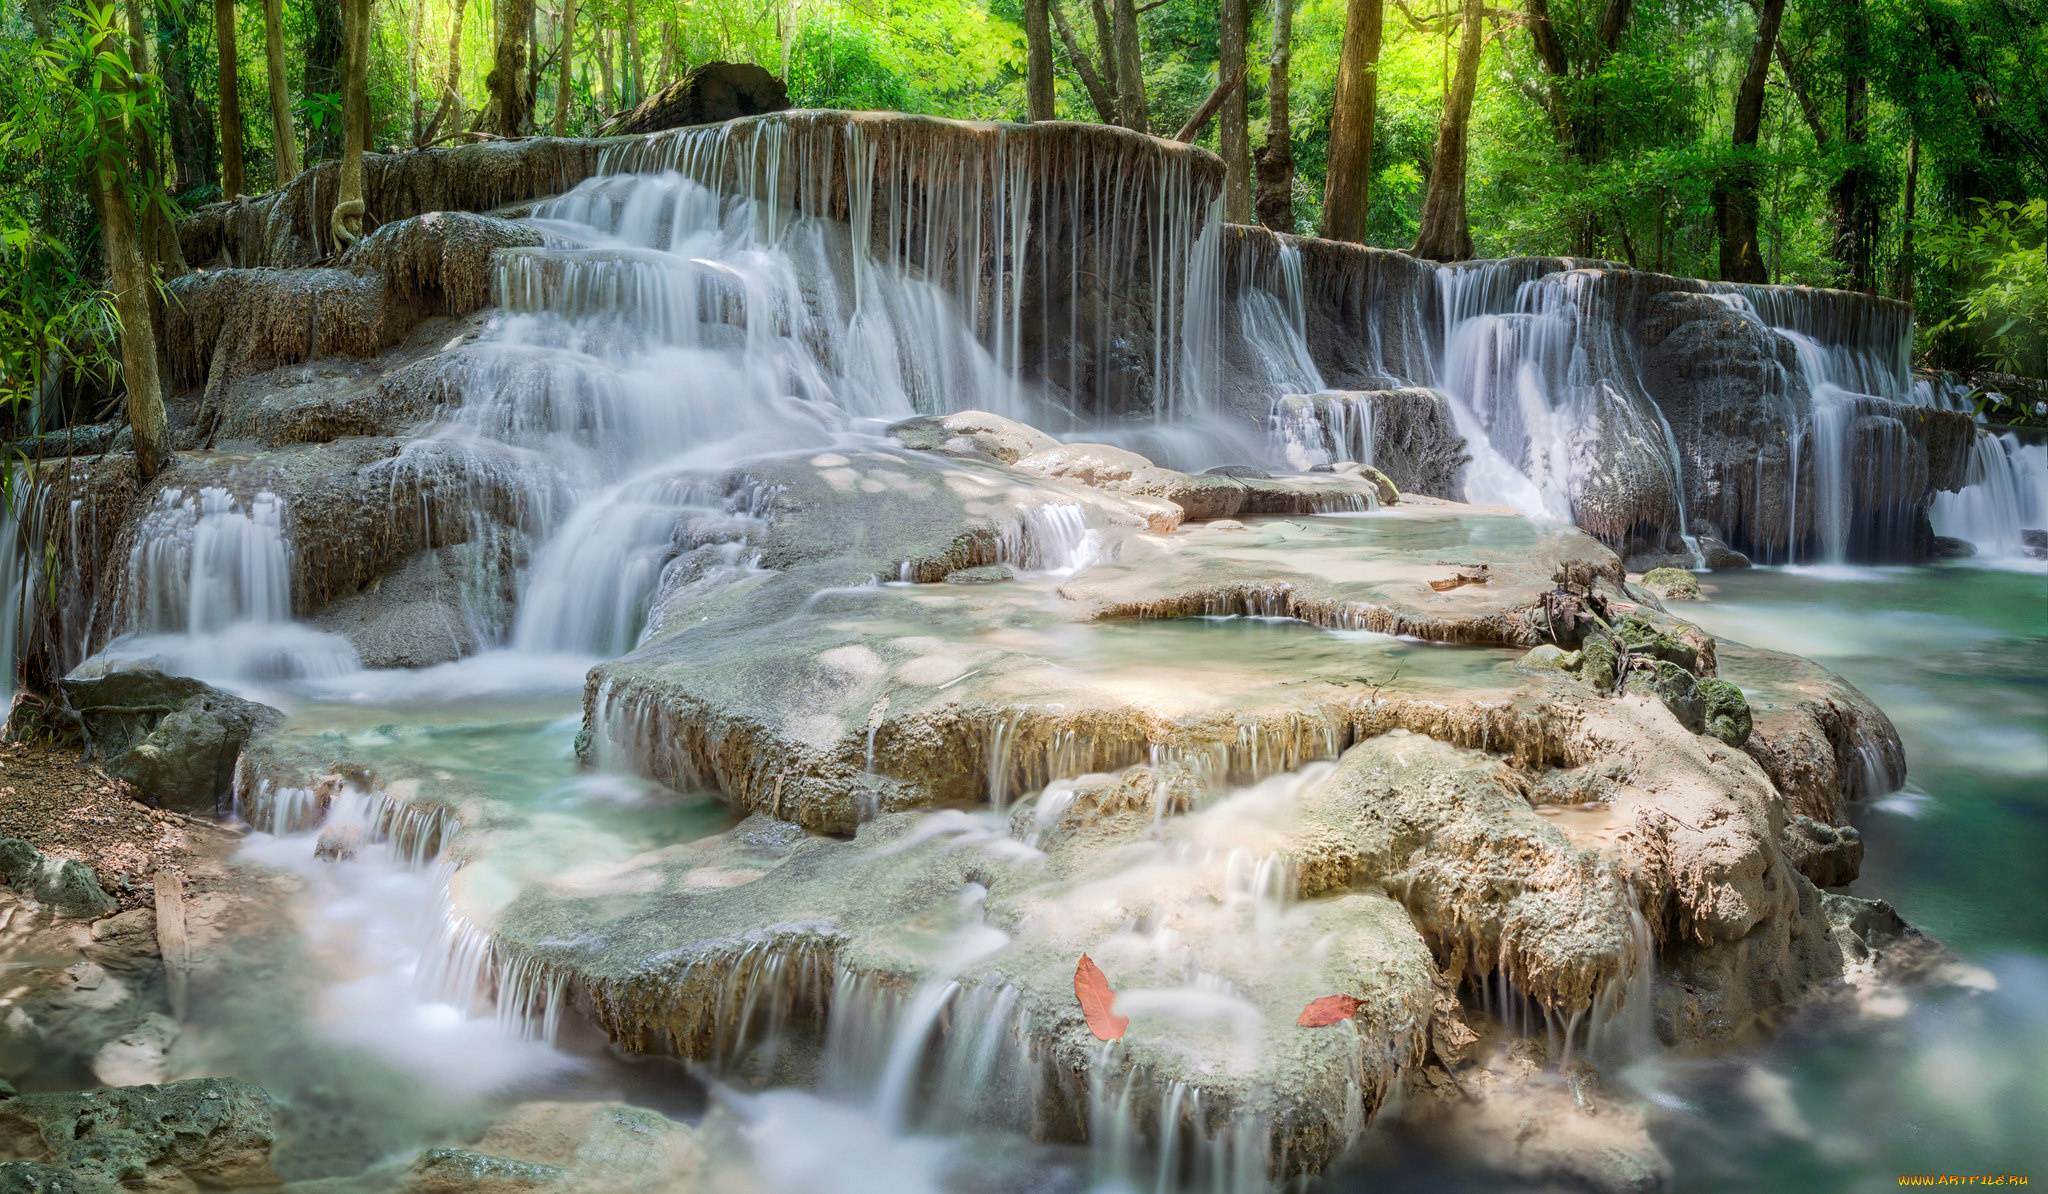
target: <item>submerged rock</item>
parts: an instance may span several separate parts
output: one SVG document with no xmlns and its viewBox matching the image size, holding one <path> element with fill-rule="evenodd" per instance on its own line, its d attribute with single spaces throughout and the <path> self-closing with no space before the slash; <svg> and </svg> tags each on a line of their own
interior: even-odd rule
<svg viewBox="0 0 2048 1194">
<path fill-rule="evenodd" d="M 155 1086 L 133 1086 L 67 1093 L 23 1095 L 0 1103 L 0 1154 L 67 1171 L 80 1194 L 106 1194 L 132 1188 L 274 1189 L 281 1184 L 269 1166 L 273 1138 L 271 1097 L 259 1087 L 232 1078 L 202 1078 Z"/>
</svg>

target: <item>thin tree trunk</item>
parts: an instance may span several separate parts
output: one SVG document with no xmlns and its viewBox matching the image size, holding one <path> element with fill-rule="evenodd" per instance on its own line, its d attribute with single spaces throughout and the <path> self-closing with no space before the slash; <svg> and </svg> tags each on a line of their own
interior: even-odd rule
<svg viewBox="0 0 2048 1194">
<path fill-rule="evenodd" d="M 1289 89 L 1293 11 L 1292 0 L 1275 0 L 1273 48 L 1269 64 L 1267 139 L 1255 156 L 1256 193 L 1255 197 L 1258 219 L 1263 225 L 1277 232 L 1291 233 L 1295 231 L 1292 203 L 1294 166 L 1292 158 Z"/>
<path fill-rule="evenodd" d="M 1151 131 L 1149 111 L 1143 75 L 1143 67 L 1139 28 L 1134 0 L 1114 0 L 1114 21 L 1115 29 L 1120 121 L 1127 128 L 1146 133 Z"/>
<path fill-rule="evenodd" d="M 191 29 L 182 6 L 171 5 L 158 10 L 156 37 L 164 102 L 164 116 L 175 183 L 173 190 L 181 193 L 196 187 L 218 182 L 212 114 L 193 92 L 193 81 L 205 73 L 192 44 Z"/>
<path fill-rule="evenodd" d="M 1845 79 L 1843 139 L 1849 147 L 1849 164 L 1833 190 L 1836 209 L 1834 255 L 1846 269 L 1846 288 L 1867 292 L 1874 291 L 1870 260 L 1874 228 L 1863 154 L 1867 140 L 1868 80 L 1864 70 L 1868 47 L 1868 23 L 1860 0 L 1850 0 L 1842 31 L 1848 72 Z"/>
<path fill-rule="evenodd" d="M 625 56 L 625 66 L 622 72 L 622 82 L 627 91 L 623 108 L 630 110 L 640 103 L 644 95 L 642 83 L 639 43 L 637 0 L 626 0 L 626 11 L 622 43 Z"/>
<path fill-rule="evenodd" d="M 1331 122 L 1321 234 L 1327 239 L 1363 242 L 1366 230 L 1375 130 L 1377 67 L 1383 30 L 1384 0 L 1349 0 Z"/>
<path fill-rule="evenodd" d="M 1053 69 L 1053 54 L 1048 9 L 1049 0 L 1025 0 L 1023 13 L 1027 53 L 1027 120 L 1035 122 L 1055 119 L 1055 89 Z"/>
<path fill-rule="evenodd" d="M 165 460 L 166 420 L 161 391 L 158 345 L 150 299 L 156 291 L 138 237 L 137 217 L 129 197 L 130 146 L 118 121 L 107 116 L 100 123 L 101 148 L 93 175 L 114 304 L 121 325 L 120 352 L 139 481 L 146 482 L 156 475 Z"/>
<path fill-rule="evenodd" d="M 299 162 L 294 133 L 287 79 L 282 27 L 282 0 L 264 0 L 267 68 L 272 121 L 273 165 L 276 186 L 282 187 L 299 173 Z"/>
<path fill-rule="evenodd" d="M 453 0 L 453 19 L 448 51 L 448 64 L 440 103 L 425 135 L 426 141 L 430 144 L 437 139 L 440 131 L 446 123 L 459 124 L 461 48 L 466 5 L 465 0 Z"/>
<path fill-rule="evenodd" d="M 139 214 L 142 251 L 157 283 L 168 282 L 187 271 L 175 230 L 160 204 L 149 202 Z M 137 130 L 130 141 L 133 163 L 142 176 L 145 193 L 154 194 L 165 189 L 161 153 L 154 139 Z M 140 74 L 154 71 L 141 0 L 129 0 L 126 8 L 133 68 Z M 162 296 L 156 285 L 149 286 L 149 302 L 154 321 L 153 330 L 161 353 L 165 316 Z M 159 355 L 160 369 L 167 371 L 169 358 Z"/>
<path fill-rule="evenodd" d="M 366 83 L 369 42 L 369 0 L 343 0 L 343 117 L 342 154 L 337 194 L 329 226 L 338 254 L 360 238 L 367 220 L 364 186 L 363 143 L 365 138 L 363 128 L 369 114 Z"/>
<path fill-rule="evenodd" d="M 1920 154 L 1917 133 L 1909 136 L 1906 177 L 1904 188 L 1900 254 L 1898 266 L 1898 292 L 1900 299 L 1910 305 L 1915 299 L 1916 276 L 1914 255 L 1915 225 Z"/>
<path fill-rule="evenodd" d="M 1409 252 L 1416 257 L 1440 261 L 1468 260 L 1474 253 L 1466 210 L 1467 144 L 1470 112 L 1476 88 L 1478 68 L 1484 41 L 1484 0 L 1465 0 L 1462 35 L 1455 74 L 1441 121 L 1417 237 Z"/>
<path fill-rule="evenodd" d="M 1727 177 L 1725 189 L 1716 189 L 1712 197 L 1720 239 L 1720 275 L 1723 280 L 1756 283 L 1769 280 L 1758 237 L 1759 195 L 1758 166 L 1747 157 L 1754 153 L 1759 139 L 1769 69 L 1785 6 L 1785 0 L 1764 0 L 1748 67 L 1738 89 L 1734 115 L 1732 146 L 1738 158 Z"/>
<path fill-rule="evenodd" d="M 424 98 L 420 82 L 421 43 L 426 0 L 413 0 L 414 6 L 409 29 L 407 47 L 407 75 L 409 95 L 409 111 L 413 148 L 424 147 L 425 118 Z"/>
<path fill-rule="evenodd" d="M 324 102 L 325 97 L 342 95 L 346 92 L 343 0 L 310 0 L 315 26 L 308 46 L 303 82 L 305 96 L 309 103 Z M 307 131 L 306 161 L 320 161 L 336 157 L 342 149 L 341 130 L 346 118 L 337 110 L 333 119 L 324 119 Z"/>
<path fill-rule="evenodd" d="M 1248 87 L 1240 85 L 1229 90 L 1222 104 L 1219 131 L 1219 151 L 1226 164 L 1224 218 L 1232 223 L 1250 223 L 1252 216 L 1249 128 Z M 1218 73 L 1219 85 L 1242 76 L 1246 73 L 1250 17 L 1248 0 L 1221 0 Z"/>
<path fill-rule="evenodd" d="M 577 0 L 564 0 L 561 28 L 554 134 L 558 137 L 566 135 L 569 106 L 573 77 L 574 42 Z"/>
<path fill-rule="evenodd" d="M 1101 121 L 1110 124 L 1118 123 L 1118 114 L 1114 93 L 1097 73 L 1090 59 L 1082 47 L 1057 0 L 1048 0 L 1048 7 L 1063 44 Z"/>
<path fill-rule="evenodd" d="M 239 67 L 235 25 L 235 0 L 214 0 L 219 68 L 219 108 L 223 197 L 232 199 L 245 193 L 243 127 L 239 103 Z"/>
</svg>

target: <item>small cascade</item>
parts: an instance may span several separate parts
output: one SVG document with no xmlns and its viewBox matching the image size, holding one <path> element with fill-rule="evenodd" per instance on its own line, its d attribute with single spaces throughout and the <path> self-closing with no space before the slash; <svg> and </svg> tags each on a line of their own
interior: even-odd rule
<svg viewBox="0 0 2048 1194">
<path fill-rule="evenodd" d="M 1274 237 L 1271 245 L 1251 235 L 1239 234 L 1229 238 L 1232 307 L 1227 324 L 1234 332 L 1230 352 L 1240 359 L 1238 384 L 1272 395 L 1316 393 L 1325 387 L 1324 377 L 1309 351 L 1307 305 L 1304 290 L 1302 252 L 1290 239 Z"/>
<path fill-rule="evenodd" d="M 160 492 L 152 509 L 140 519 L 116 595 L 123 634 L 104 650 L 111 662 L 135 661 L 218 682 L 326 678 L 346 674 L 359 666 L 353 648 L 339 636 L 317 632 L 292 621 L 293 558 L 285 530 L 285 501 L 265 490 L 244 501 L 225 488 L 208 486 L 190 494 L 174 487 Z"/>
<path fill-rule="evenodd" d="M 1352 461 L 1370 466 L 1375 464 L 1376 404 L 1370 396 L 1338 391 L 1301 394 L 1286 393 L 1273 399 L 1267 418 L 1268 439 L 1279 458 L 1291 469 L 1306 472 L 1342 461 Z"/>
<path fill-rule="evenodd" d="M 2022 531 L 2048 529 L 2048 443 L 2024 443 L 2013 431 L 1997 435 L 1984 432 L 1975 437 L 1964 488 L 1958 493 L 1937 493 L 1929 513 L 1936 533 L 1970 542 L 1981 556 L 1999 560 L 2025 556 L 2027 547 Z"/>
<path fill-rule="evenodd" d="M 14 469 L 0 479 L 0 677 L 4 677 L 7 687 L 0 692 L 11 703 L 17 678 L 17 654 L 23 645 L 25 622 L 30 615 L 35 588 L 31 554 L 26 550 L 24 522 L 28 520 L 27 470 Z"/>
<path fill-rule="evenodd" d="M 1454 421 L 1473 459 L 1464 472 L 1468 500 L 1513 507 L 1536 517 L 1590 523 L 1597 534 L 1618 534 L 1627 527 L 1605 526 L 1584 507 L 1590 488 L 1607 484 L 1622 452 L 1656 460 L 1667 495 L 1682 493 L 1675 440 L 1654 403 L 1643 394 L 1627 351 L 1620 346 L 1607 275 L 1595 270 L 1543 271 L 1526 259 L 1438 269 L 1438 284 L 1444 333 L 1439 383 L 1449 398 Z M 1679 522 L 1683 520 L 1682 501 L 1668 502 Z"/>
<path fill-rule="evenodd" d="M 189 496 L 175 487 L 159 493 L 154 510 L 139 525 L 125 581 L 126 626 L 143 634 L 211 634 L 237 623 L 276 624 L 290 620 L 291 562 L 284 534 L 284 503 L 270 492 L 260 492 L 245 504 L 225 489 L 208 486 Z"/>
</svg>

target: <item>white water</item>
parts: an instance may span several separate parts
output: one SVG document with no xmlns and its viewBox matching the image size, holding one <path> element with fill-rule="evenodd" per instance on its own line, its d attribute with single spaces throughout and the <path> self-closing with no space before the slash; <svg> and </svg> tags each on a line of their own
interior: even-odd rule
<svg viewBox="0 0 2048 1194">
<path fill-rule="evenodd" d="M 1938 493 L 1929 514 L 1936 533 L 1970 542 L 1981 556 L 1993 560 L 2026 559 L 2021 530 L 2048 530 L 2048 443 L 2023 443 L 2016 434 L 2008 432 L 2001 435 L 1979 434 L 1970 460 L 1967 486 L 1959 493 Z"/>
</svg>

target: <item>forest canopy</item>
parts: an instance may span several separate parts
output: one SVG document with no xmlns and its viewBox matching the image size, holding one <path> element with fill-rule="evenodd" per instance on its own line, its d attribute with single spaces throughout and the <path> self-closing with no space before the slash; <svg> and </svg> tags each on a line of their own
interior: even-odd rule
<svg viewBox="0 0 2048 1194">
<path fill-rule="evenodd" d="M 2041 0 L 1260 0 L 296 0 L 11 0 L 0 19 L 0 374 L 8 399 L 27 401 L 54 376 L 117 376 L 124 240 L 156 285 L 176 271 L 175 219 L 208 203 L 276 188 L 302 165 L 342 156 L 351 127 L 369 151 L 393 152 L 490 137 L 591 133 L 697 64 L 756 63 L 783 79 L 795 107 L 881 108 L 972 119 L 1111 121 L 1169 137 L 1178 131 L 1223 154 L 1232 171 L 1227 218 L 1413 251 L 1428 258 L 1568 254 L 1681 275 L 1851 288 L 1916 303 L 1923 366 L 2040 376 L 2048 289 L 2048 29 Z M 134 228 L 107 236 L 110 203 Z"/>
</svg>

